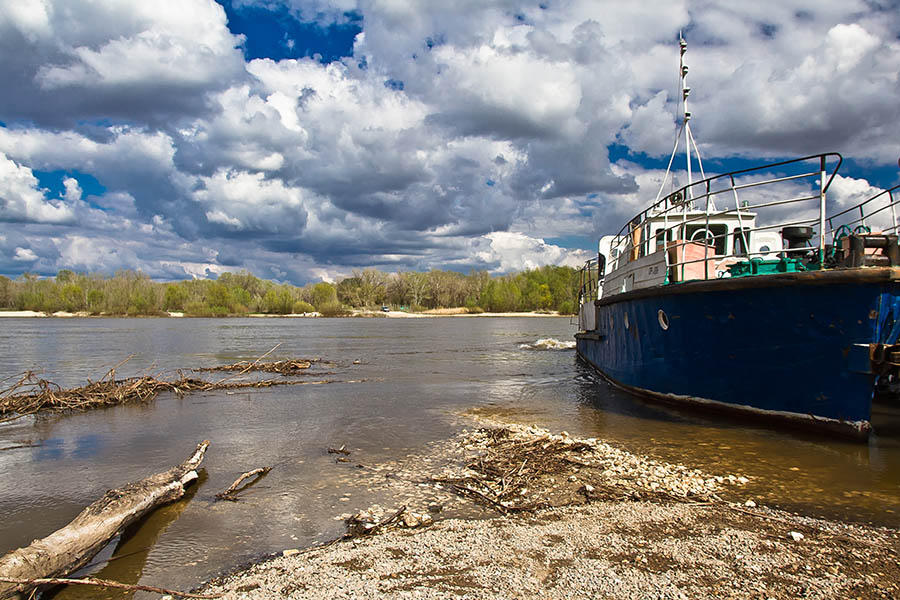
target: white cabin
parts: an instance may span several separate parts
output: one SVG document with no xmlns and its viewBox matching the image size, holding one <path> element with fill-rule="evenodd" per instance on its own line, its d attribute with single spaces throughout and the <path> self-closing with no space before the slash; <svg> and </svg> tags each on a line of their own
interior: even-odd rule
<svg viewBox="0 0 900 600">
<path fill-rule="evenodd" d="M 598 298 L 642 288 L 696 279 L 722 278 L 728 276 L 727 266 L 752 256 L 765 259 L 776 258 L 784 246 L 780 232 L 756 230 L 755 224 L 756 214 L 735 211 L 708 217 L 704 211 L 689 211 L 661 214 L 649 217 L 629 230 L 625 236 L 605 236 L 600 240 L 598 251 L 606 263 L 598 292 Z"/>
</svg>

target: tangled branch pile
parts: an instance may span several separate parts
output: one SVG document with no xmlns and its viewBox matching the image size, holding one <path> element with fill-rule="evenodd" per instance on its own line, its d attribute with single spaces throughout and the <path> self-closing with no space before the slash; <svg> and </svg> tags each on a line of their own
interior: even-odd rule
<svg viewBox="0 0 900 600">
<path fill-rule="evenodd" d="M 193 370 L 198 372 L 211 371 L 237 371 L 242 373 L 251 372 L 258 372 L 277 373 L 283 375 L 298 375 L 310 368 L 312 363 L 320 362 L 321 359 L 315 358 L 313 359 L 292 359 L 267 362 L 258 362 L 241 361 L 228 365 L 195 369 Z"/>
<path fill-rule="evenodd" d="M 559 439 L 540 438 L 527 441 L 512 438 L 510 429 L 500 428 L 486 428 L 479 431 L 485 438 L 486 453 L 470 461 L 466 466 L 468 475 L 456 478 L 440 478 L 435 480 L 449 485 L 459 493 L 491 506 L 503 513 L 533 510 L 552 504 L 544 493 L 530 494 L 538 489 L 542 490 L 556 481 L 549 476 L 564 476 L 588 465 L 576 459 L 578 455 L 591 452 L 595 449 L 589 444 L 565 438 Z"/>
<path fill-rule="evenodd" d="M 26 372 L 19 380 L 7 389 L 0 391 L 0 418 L 0 422 L 9 421 L 44 410 L 58 412 L 73 410 L 85 410 L 99 407 L 151 401 L 162 392 L 173 392 L 179 395 L 192 392 L 248 388 L 262 388 L 280 385 L 296 385 L 304 383 L 327 383 L 331 381 L 306 381 L 302 382 L 285 380 L 233 381 L 211 382 L 195 378 L 180 377 L 172 381 L 161 380 L 148 375 L 115 380 L 115 371 L 111 370 L 102 380 L 78 387 L 66 389 L 50 381 L 38 377 L 31 371 Z"/>
<path fill-rule="evenodd" d="M 579 504 L 592 500 L 628 500 L 655 499 L 681 501 L 707 501 L 714 498 L 723 485 L 742 485 L 749 480 L 741 475 L 709 476 L 695 469 L 642 457 L 611 446 L 593 438 L 573 439 L 565 432 L 557 436 L 545 430 L 509 425 L 503 427 L 479 429 L 466 439 L 465 449 L 478 451 L 477 455 L 467 460 L 462 470 L 455 469 L 441 477 L 433 477 L 431 481 L 448 486 L 456 493 L 503 513 L 533 510 L 546 507 Z"/>
</svg>

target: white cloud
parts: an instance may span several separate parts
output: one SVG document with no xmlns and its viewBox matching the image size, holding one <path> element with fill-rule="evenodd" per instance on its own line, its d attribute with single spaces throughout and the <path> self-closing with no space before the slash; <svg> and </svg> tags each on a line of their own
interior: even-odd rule
<svg viewBox="0 0 900 600">
<path fill-rule="evenodd" d="M 66 177 L 63 179 L 64 191 L 64 196 L 66 201 L 72 204 L 78 203 L 82 198 L 82 190 L 77 180 L 70 177 Z"/>
<path fill-rule="evenodd" d="M 835 228 L 845 224 L 852 224 L 854 228 L 860 225 L 868 226 L 874 231 L 881 231 L 894 228 L 897 224 L 895 216 L 900 216 L 900 207 L 891 206 L 892 201 L 900 201 L 900 195 L 895 190 L 893 197 L 880 188 L 871 185 L 869 181 L 836 175 L 829 189 L 828 198 L 830 207 L 829 214 L 833 215 L 846 212 L 842 217 L 835 219 L 833 224 Z M 862 211 L 849 209 L 863 204 Z"/>
<path fill-rule="evenodd" d="M 576 267 L 580 266 L 593 254 L 584 250 L 567 250 L 556 245 L 548 244 L 543 240 L 529 237 L 521 233 L 511 232 L 494 232 L 483 237 L 489 241 L 489 249 L 478 252 L 478 258 L 486 264 L 495 263 L 499 266 L 493 271 L 500 272 L 519 271 L 529 269 L 534 269 L 546 264 L 551 264 Z"/>
<path fill-rule="evenodd" d="M 24 222 L 66 224 L 74 222 L 74 211 L 59 199 L 47 199 L 37 180 L 30 168 L 18 164 L 0 153 L 0 222 Z M 67 200 L 79 200 L 72 195 L 67 191 Z"/>
<path fill-rule="evenodd" d="M 119 86 L 152 84 L 204 85 L 225 74 L 232 74 L 236 58 L 235 39 L 224 26 L 225 11 L 217 4 L 210 1 L 159 0 L 152 3 L 131 3 L 127 14 L 120 15 L 121 21 L 111 23 L 84 23 L 89 30 L 119 26 L 117 33 L 97 47 L 87 43 L 84 34 L 66 50 L 72 58 L 70 64 L 41 66 L 36 79 L 48 89 L 72 86 Z M 75 12 L 80 7 L 70 4 L 67 10 Z"/>
<path fill-rule="evenodd" d="M 205 213 L 210 222 L 238 231 L 252 231 L 300 235 L 305 227 L 306 219 L 302 190 L 285 186 L 281 180 L 266 180 L 262 173 L 253 174 L 246 172 L 219 171 L 214 176 L 202 179 L 202 189 L 197 190 L 194 195 L 200 204 L 210 208 Z"/>
<path fill-rule="evenodd" d="M 675 124 L 679 30 L 688 32 L 693 127 L 705 158 L 786 156 L 836 149 L 859 164 L 894 165 L 900 133 L 900 41 L 900 14 L 860 0 L 825 4 L 811 0 L 729 4 L 707 0 L 628 4 L 573 0 L 535 4 L 512 0 L 436 3 L 425 0 L 242 0 L 238 3 L 286 7 L 298 17 L 324 25 L 346 23 L 349 10 L 362 16 L 353 56 L 327 65 L 311 59 L 244 61 L 220 6 L 210 0 L 140 4 L 102 0 L 0 2 L 0 75 L 7 91 L 0 99 L 3 218 L 23 225 L 0 224 L 6 270 L 17 248 L 31 251 L 41 268 L 52 269 L 66 262 L 99 268 L 139 267 L 162 276 L 183 273 L 199 276 L 240 267 L 297 280 L 347 274 L 353 267 L 377 265 L 387 269 L 488 266 L 501 270 L 569 261 L 578 254 L 543 240 L 592 238 L 613 231 L 655 197 L 662 172 L 641 166 L 633 156 L 669 157 Z M 866 193 L 867 181 L 838 177 L 829 201 L 839 204 Z M 66 172 L 60 199 L 40 189 L 32 170 Z M 609 145 L 626 145 L 633 157 L 610 163 Z M 98 194 L 76 171 L 94 177 L 106 191 Z"/>
<path fill-rule="evenodd" d="M 19 30 L 29 39 L 34 40 L 47 37 L 52 33 L 50 18 L 53 8 L 52 3 L 46 0 L 34 0 L 27 2 L 22 2 L 14 0 L 4 0 L 0 5 L 0 25 L 8 24 Z"/>
<path fill-rule="evenodd" d="M 38 259 L 37 255 L 30 249 L 25 248 L 17 247 L 13 259 L 17 261 L 28 262 L 32 262 Z"/>
</svg>

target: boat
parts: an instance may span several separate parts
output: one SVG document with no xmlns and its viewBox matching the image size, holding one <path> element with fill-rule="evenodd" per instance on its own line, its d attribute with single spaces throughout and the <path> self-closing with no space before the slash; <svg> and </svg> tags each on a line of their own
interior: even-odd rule
<svg viewBox="0 0 900 600">
<path fill-rule="evenodd" d="M 872 430 L 871 414 L 874 391 L 900 380 L 900 253 L 896 207 L 900 186 L 887 189 L 853 206 L 834 208 L 827 201 L 829 189 L 843 160 L 839 153 L 828 152 L 707 176 L 690 127 L 685 40 L 680 39 L 681 107 L 679 131 L 659 193 L 646 209 L 627 221 L 618 233 L 600 238 L 597 255 L 581 268 L 576 354 L 615 386 L 654 400 L 695 406 L 705 412 L 724 412 L 866 440 Z M 678 186 L 672 166 L 682 140 L 688 163 Z"/>
</svg>

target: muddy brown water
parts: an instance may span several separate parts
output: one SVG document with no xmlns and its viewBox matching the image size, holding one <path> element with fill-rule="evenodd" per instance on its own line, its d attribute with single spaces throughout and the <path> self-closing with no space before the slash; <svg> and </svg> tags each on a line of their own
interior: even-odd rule
<svg viewBox="0 0 900 600">
<path fill-rule="evenodd" d="M 0 450 L 0 554 L 58 529 L 109 488 L 163 470 L 185 459 L 201 439 L 211 439 L 200 483 L 181 501 L 156 511 L 103 550 L 88 573 L 120 581 L 185 589 L 266 554 L 326 541 L 344 532 L 335 516 L 366 508 L 375 502 L 390 506 L 391 498 L 373 496 L 362 483 L 356 464 L 373 465 L 424 452 L 430 443 L 451 437 L 468 423 L 457 415 L 471 410 L 500 419 L 608 440 L 630 450 L 720 474 L 743 474 L 752 480 L 737 492 L 741 497 L 803 513 L 900 527 L 900 409 L 878 405 L 874 422 L 879 433 L 866 444 L 840 441 L 652 404 L 612 389 L 577 360 L 573 349 L 542 349 L 537 340 L 571 341 L 574 329 L 567 318 L 478 318 L 414 319 L 2 319 L 0 323 L 0 379 L 34 368 L 60 385 L 73 386 L 101 377 L 109 367 L 132 355 L 119 369 L 119 375 L 174 375 L 175 369 L 212 366 L 254 359 L 280 344 L 267 359 L 318 357 L 327 360 L 310 379 L 332 379 L 335 383 L 161 397 L 149 404 L 23 419 L 0 426 L 0 449 L 32 443 L 36 446 Z M 239 503 L 213 501 L 241 472 L 267 464 L 276 468 L 245 493 Z M 127 593 L 66 589 L 56 597 L 122 598 Z M 352 451 L 350 463 L 336 463 L 326 448 L 345 444 Z"/>
</svg>

